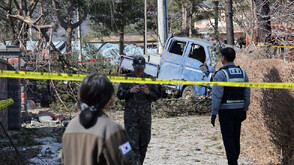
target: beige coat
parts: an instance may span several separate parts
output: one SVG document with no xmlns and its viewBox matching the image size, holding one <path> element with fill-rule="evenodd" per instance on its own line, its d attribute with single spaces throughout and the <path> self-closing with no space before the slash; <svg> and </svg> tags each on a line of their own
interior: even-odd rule
<svg viewBox="0 0 294 165">
<path fill-rule="evenodd" d="M 111 120 L 104 114 L 98 118 L 96 124 L 88 129 L 86 129 L 80 124 L 78 115 L 71 121 L 66 129 L 62 139 L 62 163 L 66 165 L 96 165 L 100 164 L 115 165 L 128 165 L 133 163 L 133 154 L 125 132 L 122 127 Z"/>
</svg>

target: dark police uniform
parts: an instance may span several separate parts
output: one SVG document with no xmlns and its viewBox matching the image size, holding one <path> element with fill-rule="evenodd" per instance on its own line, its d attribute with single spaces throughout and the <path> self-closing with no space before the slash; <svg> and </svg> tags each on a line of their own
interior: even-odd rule
<svg viewBox="0 0 294 165">
<path fill-rule="evenodd" d="M 129 83 L 121 83 L 118 88 L 117 97 L 122 100 L 123 98 L 125 101 L 124 122 L 126 131 L 130 141 L 134 155 L 135 164 L 143 164 L 144 159 L 146 154 L 147 148 L 151 138 L 151 102 L 157 100 L 159 96 L 158 86 L 151 84 L 146 84 L 149 89 L 149 95 L 145 94 L 141 92 L 137 93 L 130 93 L 130 89 L 139 84 Z M 127 73 L 126 77 L 136 77 L 135 72 L 128 74 Z M 150 75 L 144 73 L 142 77 L 145 78 L 151 78 Z"/>
<path fill-rule="evenodd" d="M 224 144 L 228 161 L 228 164 L 237 165 L 237 161 L 240 153 L 240 138 L 241 122 L 246 119 L 246 112 L 248 109 L 250 102 L 250 88 L 238 87 L 213 86 L 212 91 L 212 115 L 215 115 L 219 114 L 219 120 Z M 232 62 L 221 67 L 214 77 L 214 81 L 227 82 L 248 82 L 248 78 L 246 72 L 236 65 Z"/>
</svg>

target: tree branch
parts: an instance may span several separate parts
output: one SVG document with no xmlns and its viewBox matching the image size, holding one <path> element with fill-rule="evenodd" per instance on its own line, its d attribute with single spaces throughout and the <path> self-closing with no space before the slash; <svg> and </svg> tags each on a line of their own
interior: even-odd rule
<svg viewBox="0 0 294 165">
<path fill-rule="evenodd" d="M 67 26 L 67 22 L 66 22 L 62 19 L 62 15 L 59 9 L 59 7 L 58 2 L 57 2 L 54 0 L 52 0 L 53 7 L 57 17 L 58 21 L 63 28 L 67 29 L 68 27 Z"/>
<path fill-rule="evenodd" d="M 79 71 L 78 70 L 77 68 L 73 67 L 64 59 L 62 54 L 60 52 L 55 46 L 51 40 L 52 36 L 52 33 L 51 33 L 49 38 L 48 34 L 45 32 L 47 31 L 41 30 L 41 32 L 43 36 L 46 40 L 48 43 L 48 40 L 51 47 L 58 55 L 59 60 L 63 63 L 71 70 L 75 72 Z"/>
<path fill-rule="evenodd" d="M 37 30 L 38 31 L 40 31 L 42 29 L 50 29 L 54 27 L 54 25 L 35 25 L 35 23 L 44 15 L 40 15 L 39 19 L 38 17 L 37 20 L 34 21 L 29 18 L 27 20 L 25 17 L 18 15 L 14 15 L 8 14 L 7 16 L 11 18 L 14 18 L 19 20 L 20 21 L 25 23 L 31 27 Z"/>
<path fill-rule="evenodd" d="M 28 12 L 27 5 L 27 4 L 26 0 L 21 0 L 21 10 L 23 11 L 23 15 L 25 15 L 26 16 Z"/>
<path fill-rule="evenodd" d="M 55 25 L 35 25 L 35 24 L 40 18 L 43 14 L 38 18 L 34 21 L 29 18 L 27 19 L 25 19 L 25 17 L 18 15 L 12 15 L 8 14 L 7 16 L 10 18 L 14 18 L 19 20 L 24 23 L 21 29 L 22 31 L 24 24 L 26 24 L 38 31 L 39 31 L 46 40 L 48 42 L 55 52 L 58 52 L 58 56 L 61 61 L 66 64 L 68 68 L 75 72 L 77 72 L 78 69 L 71 66 L 63 57 L 63 56 L 55 46 L 52 42 L 52 30 L 54 26 Z M 47 33 L 47 29 L 51 29 L 51 33 L 49 37 Z"/>
<path fill-rule="evenodd" d="M 72 25 L 72 29 L 78 28 L 77 27 L 81 24 L 82 24 L 87 17 L 89 11 L 89 7 L 87 6 L 88 7 L 84 8 L 84 13 L 82 17 L 82 18 L 79 19 L 79 21 L 73 24 Z"/>
<path fill-rule="evenodd" d="M 18 4 L 17 0 L 14 0 L 14 2 L 16 6 L 17 9 L 20 10 L 19 4 Z"/>
<path fill-rule="evenodd" d="M 29 10 L 32 11 L 34 11 L 39 1 L 40 0 L 33 0 L 30 5 Z M 32 14 L 30 11 L 30 14 L 28 15 L 32 16 Z M 42 6 L 41 5 L 41 7 L 42 7 Z"/>
<path fill-rule="evenodd" d="M 53 86 L 54 92 L 55 90 L 56 95 L 64 107 L 69 111 L 68 107 L 67 107 L 59 95 L 56 87 L 54 81 L 51 80 L 51 82 Z"/>
</svg>

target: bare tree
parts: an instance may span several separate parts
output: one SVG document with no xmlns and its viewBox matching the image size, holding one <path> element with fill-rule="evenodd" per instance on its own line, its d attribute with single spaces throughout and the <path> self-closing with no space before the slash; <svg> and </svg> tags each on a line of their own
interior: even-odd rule
<svg viewBox="0 0 294 165">
<path fill-rule="evenodd" d="M 199 12 L 199 8 L 200 8 L 203 1 L 204 0 L 177 0 L 179 1 L 174 1 L 179 5 L 181 5 L 181 20 L 182 18 L 181 25 L 181 31 L 183 34 L 183 36 L 187 36 L 192 37 L 192 33 L 194 28 L 193 27 L 193 23 L 195 20 L 195 15 Z"/>
<path fill-rule="evenodd" d="M 119 0 L 115 1 L 111 0 L 99 0 L 101 1 L 96 1 L 91 11 L 91 21 L 99 26 L 101 26 L 101 29 L 107 29 L 115 33 L 119 32 L 120 40 L 119 42 L 120 46 L 120 54 L 125 54 L 123 53 L 124 47 L 124 43 L 125 27 L 132 24 L 136 24 L 136 23 L 144 20 L 144 1 L 140 0 L 141 1 L 135 0 Z"/>
<path fill-rule="evenodd" d="M 235 3 L 234 7 L 233 5 L 234 15 L 234 21 L 237 25 L 244 33 L 244 35 L 238 38 L 237 41 L 240 45 L 241 43 L 240 47 L 243 45 L 245 45 L 245 47 L 249 45 L 253 42 L 253 34 L 255 33 L 254 30 L 256 22 L 255 20 L 256 20 L 255 8 L 254 4 L 252 0 L 236 0 Z M 247 37 L 247 42 L 246 40 Z"/>
<path fill-rule="evenodd" d="M 276 0 L 276 2 L 272 3 L 271 8 L 270 14 L 271 16 L 271 38 L 276 41 L 281 45 L 294 45 L 294 19 L 293 15 L 294 11 L 294 1 L 286 1 Z"/>
<path fill-rule="evenodd" d="M 16 15 L 10 14 L 8 11 L 7 16 L 7 18 L 14 20 L 18 20 L 22 26 L 21 27 L 17 33 L 19 39 L 23 44 L 24 42 L 23 47 L 25 47 L 26 40 L 29 38 L 25 37 L 28 35 L 27 32 L 29 28 L 31 28 L 35 29 L 38 33 L 38 47 L 40 51 L 41 49 L 42 51 L 43 47 L 47 47 L 47 42 L 50 46 L 58 56 L 58 59 L 62 62 L 62 66 L 65 63 L 68 68 L 76 73 L 77 69 L 76 68 L 71 66 L 65 59 L 63 55 L 60 52 L 55 46 L 52 41 L 53 30 L 54 26 L 53 24 L 44 24 L 44 21 L 40 21 L 46 16 L 43 13 L 43 4 L 38 1 L 33 1 L 27 5 L 27 1 L 21 0 L 19 3 L 15 0 L 15 5 L 18 10 L 16 11 L 18 11 Z M 35 12 L 34 16 L 32 15 L 35 10 L 37 5 L 38 5 L 38 9 L 40 9 L 40 13 L 38 16 Z M 38 68 L 37 63 L 34 65 Z M 32 17 L 37 17 L 35 19 Z M 49 33 L 48 35 L 48 31 L 50 31 Z"/>
<path fill-rule="evenodd" d="M 46 30 L 46 32 L 49 28 L 51 30 L 49 42 L 51 42 L 51 39 L 53 26 L 52 24 L 46 25 L 38 25 L 37 23 L 41 18 L 42 17 L 44 16 L 42 10 L 42 6 L 41 8 L 41 15 L 35 20 L 34 20 L 30 17 L 26 17 L 18 14 L 16 15 L 7 14 L 8 17 L 17 19 L 18 20 L 26 24 L 30 27 L 33 28 L 39 32 L 40 34 L 39 40 L 43 39 L 42 38 L 41 36 L 42 32 L 40 32 Z"/>
<path fill-rule="evenodd" d="M 70 0 L 66 1 L 64 0 L 58 1 L 56 0 L 52 0 L 53 7 L 55 11 L 56 16 L 60 25 L 65 29 L 66 33 L 66 55 L 64 56 L 68 56 L 72 54 L 72 49 L 71 42 L 73 34 L 73 30 L 83 23 L 83 22 L 87 17 L 90 7 L 91 6 L 93 2 L 92 0 L 84 1 L 78 1 Z M 83 14 L 77 22 L 74 22 L 74 13 L 78 10 Z M 65 7 L 67 12 L 63 12 Z"/>
<path fill-rule="evenodd" d="M 22 0 L 16 1 L 18 0 L 12 0 L 4 1 L 2 0 L 0 4 L 0 9 L 4 10 L 4 14 L 0 14 L 0 18 L 6 22 L 7 22 L 8 26 L 6 27 L 6 31 L 9 32 L 10 36 L 6 36 L 6 37 L 11 39 L 12 41 L 12 45 L 19 45 L 19 43 L 24 43 L 21 45 L 25 47 L 27 38 L 28 36 L 28 30 L 29 26 L 24 22 L 18 22 L 12 17 L 7 17 L 7 15 L 11 15 L 17 13 L 18 16 L 20 16 L 32 18 L 32 16 L 39 2 L 39 0 L 34 0 L 30 1 Z"/>
<path fill-rule="evenodd" d="M 5 44 L 7 40 L 11 40 L 11 43 L 16 43 L 17 46 L 19 43 L 16 36 L 17 36 L 16 29 L 15 30 L 16 24 L 16 23 L 13 19 L 6 16 L 6 14 L 12 14 L 14 8 L 13 1 L 11 0 L 7 1 L 2 1 L 0 4 L 0 12 L 4 14 L 0 14 L 1 24 L 1 32 L 2 30 L 1 39 L 2 43 Z"/>
<path fill-rule="evenodd" d="M 271 36 L 271 28 L 270 11 L 270 4 L 269 0 L 255 0 L 256 8 L 257 21 L 258 33 L 258 42 L 268 42 Z"/>
</svg>

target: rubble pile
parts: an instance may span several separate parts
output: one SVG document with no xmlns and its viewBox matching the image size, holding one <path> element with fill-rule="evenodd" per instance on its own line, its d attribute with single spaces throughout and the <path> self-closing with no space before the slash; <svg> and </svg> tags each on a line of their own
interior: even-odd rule
<svg viewBox="0 0 294 165">
<path fill-rule="evenodd" d="M 198 115 L 205 115 L 210 114 L 211 108 L 211 98 L 196 98 L 192 97 L 188 99 L 177 98 L 167 99 L 160 99 L 153 103 L 152 106 L 152 113 L 154 117 L 173 117 L 177 116 Z"/>
</svg>

